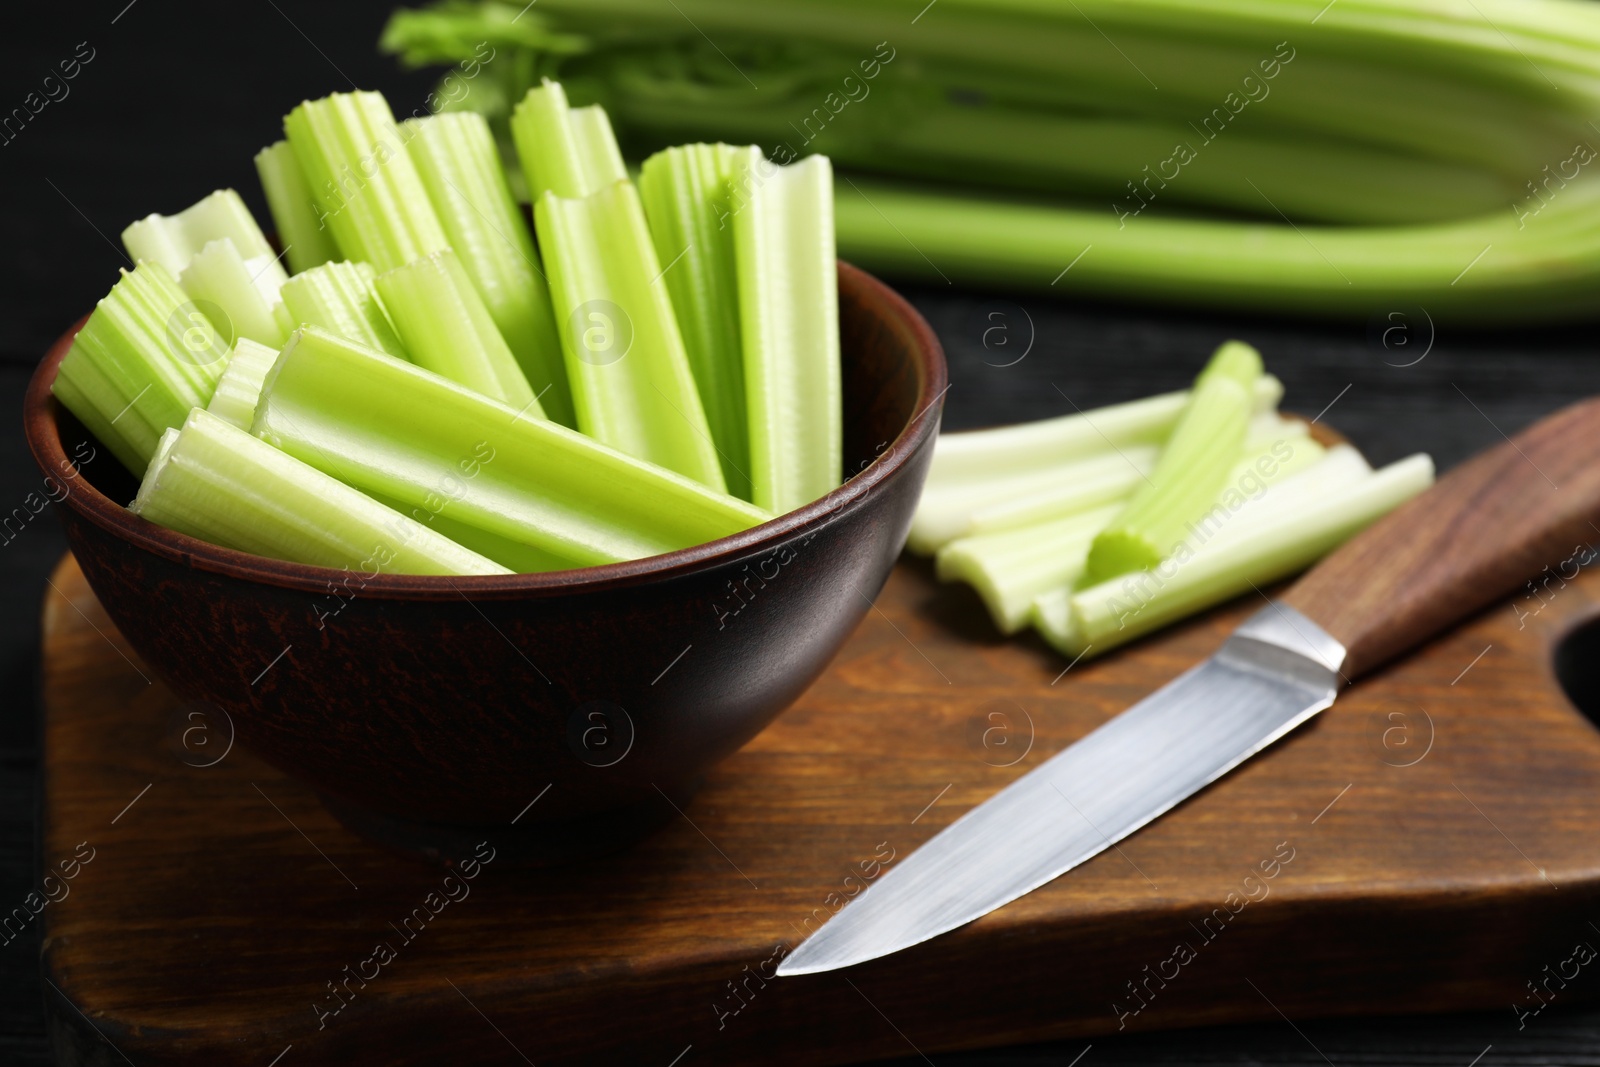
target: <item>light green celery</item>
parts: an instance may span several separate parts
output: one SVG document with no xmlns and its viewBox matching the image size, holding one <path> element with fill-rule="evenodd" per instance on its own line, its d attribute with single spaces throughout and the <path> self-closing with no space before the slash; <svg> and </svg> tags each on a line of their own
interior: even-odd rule
<svg viewBox="0 0 1600 1067">
<path fill-rule="evenodd" d="M 619 181 L 580 199 L 569 199 L 548 191 L 536 204 L 536 223 L 562 340 L 579 429 L 607 445 L 693 478 L 721 493 L 726 484 L 637 192 L 631 182 Z"/>
<path fill-rule="evenodd" d="M 410 139 L 406 145 L 454 252 L 480 296 L 548 416 L 569 427 L 576 424 L 547 282 L 539 268 L 527 220 L 513 199 L 492 134 L 482 116 L 472 112 L 455 112 L 407 120 L 401 126 Z"/>
<path fill-rule="evenodd" d="M 1091 648 L 1096 655 L 1184 616 L 1297 572 L 1432 484 L 1434 469 L 1430 457 L 1419 454 L 1388 466 L 1342 488 L 1319 492 L 1287 513 L 1279 512 L 1201 548 L 1185 564 L 1172 566 L 1170 578 L 1155 573 L 1135 596 L 1124 586 L 1138 575 L 1082 590 L 1071 597 L 1069 614 L 1064 621 L 1057 606 L 1047 605 L 1035 616 L 1042 635 L 1067 655 L 1077 655 Z M 1300 477 L 1313 477 L 1316 466 Z"/>
<path fill-rule="evenodd" d="M 997 466 L 987 481 L 924 490 L 908 536 L 908 548 L 916 554 L 931 555 L 953 539 L 977 532 L 972 526 L 979 515 L 1045 496 L 1083 493 L 1087 508 L 1125 498 L 1153 469 L 1160 453 L 1157 445 L 1127 445 L 1115 450 L 1062 461 L 1049 467 L 1016 471 Z"/>
<path fill-rule="evenodd" d="M 740 150 L 726 144 L 695 144 L 666 149 L 645 160 L 637 183 L 659 260 L 667 265 L 664 276 L 729 491 L 745 499 L 751 498 L 748 419 L 739 308 L 739 284 L 731 219 L 730 186 L 733 164 Z"/>
<path fill-rule="evenodd" d="M 1011 472 L 1052 467 L 1062 462 L 1133 445 L 1159 444 L 1170 434 L 1191 397 L 1188 389 L 1082 411 L 1075 408 L 1072 414 L 991 429 L 940 434 L 927 482 L 930 490 L 989 482 L 1000 471 Z M 1257 414 L 1274 409 L 1283 396 L 1282 382 L 1266 373 L 1255 384 L 1252 411 Z"/>
<path fill-rule="evenodd" d="M 381 272 L 447 247 L 447 238 L 404 144 L 404 139 L 383 96 L 375 92 L 336 93 L 320 100 L 303 102 L 284 118 L 284 132 L 343 258 L 369 262 Z"/>
<path fill-rule="evenodd" d="M 308 326 L 293 334 L 267 380 L 251 432 L 285 451 L 368 493 L 441 515 L 582 566 L 641 558 L 718 539 L 771 518 L 759 508 L 617 451 L 548 420 L 533 418 L 444 378 Z"/>
<path fill-rule="evenodd" d="M 449 499 L 443 495 L 425 505 L 410 505 L 375 492 L 373 498 L 459 544 L 517 573 L 538 573 L 570 569 L 579 566 L 569 559 L 520 541 L 512 539 L 454 519 L 442 512 Z"/>
<path fill-rule="evenodd" d="M 944 580 L 963 580 L 973 585 L 984 599 L 998 628 L 1011 634 L 1028 625 L 1036 598 L 1055 587 L 1068 588 L 1082 576 L 1092 541 L 1123 508 L 1122 500 L 1112 498 L 1090 508 L 1077 508 L 1020 526 L 973 533 L 949 542 L 938 552 L 938 576 Z M 1294 475 L 1320 462 L 1325 450 L 1303 433 L 1271 435 L 1276 416 L 1268 416 L 1262 429 L 1266 439 L 1251 440 L 1240 453 L 1216 507 L 1199 517 L 1199 528 L 1191 524 L 1185 538 L 1198 542 L 1220 536 L 1223 531 L 1242 525 L 1262 511 L 1267 500 L 1295 482 Z M 1344 445 L 1363 474 L 1367 469 L 1358 454 Z M 1143 480 L 1135 472 L 1124 495 Z"/>
<path fill-rule="evenodd" d="M 1085 508 L 1126 496 L 1133 486 L 1122 487 L 1131 476 L 1141 483 L 1152 471 L 1159 453 L 1157 446 L 1167 438 L 1188 401 L 1188 390 L 1049 419 L 988 430 L 943 434 L 936 440 L 933 466 L 909 533 L 907 547 L 916 554 L 931 555 L 953 538 L 976 532 L 981 513 L 989 530 L 1019 524 L 1036 504 L 1039 520 L 1064 514 L 1079 500 Z M 1280 421 L 1270 411 L 1282 396 L 1282 385 L 1276 378 L 1264 374 L 1255 386 L 1255 420 L 1263 427 L 1277 427 Z M 1018 509 L 1018 522 L 1008 521 L 1009 509 Z"/>
<path fill-rule="evenodd" d="M 193 256 L 179 277 L 179 283 L 209 317 L 220 334 L 230 341 L 243 337 L 275 347 L 281 346 L 288 332 L 287 316 L 280 299 L 280 286 L 288 279 L 280 264 L 271 260 L 254 267 L 244 259 L 231 239 L 223 238 L 209 242 Z"/>
<path fill-rule="evenodd" d="M 943 581 L 965 581 L 977 590 L 998 629 L 1012 635 L 1028 625 L 1036 596 L 1045 589 L 1071 586 L 1082 575 L 1092 540 L 1120 510 L 1119 504 L 1113 504 L 1027 527 L 954 540 L 938 551 L 937 576 Z"/>
<path fill-rule="evenodd" d="M 340 257 L 336 242 L 319 217 L 319 208 L 293 150 L 287 141 L 281 140 L 259 151 L 255 158 L 255 165 L 284 254 L 292 272 L 298 273 Z"/>
<path fill-rule="evenodd" d="M 536 205 L 547 191 L 566 198 L 582 198 L 628 177 L 607 113 L 599 105 L 570 109 L 563 86 L 546 78 L 539 87 L 530 88 L 513 112 L 510 125 L 531 201 Z"/>
<path fill-rule="evenodd" d="M 1144 484 L 1137 488 L 1122 514 L 1097 537 L 1089 555 L 1086 573 L 1090 581 L 1102 582 L 1122 573 L 1148 568 L 1162 561 L 1182 537 L 1186 526 L 1215 500 L 1243 443 L 1247 427 L 1253 384 L 1262 374 L 1260 354 L 1244 343 L 1231 341 L 1220 347 L 1197 379 L 1190 400 L 1169 437 L 1156 467 Z"/>
<path fill-rule="evenodd" d="M 153 214 L 131 224 L 123 231 L 122 241 L 134 262 L 157 261 L 172 275 L 179 276 L 193 257 L 213 240 L 230 239 L 241 257 L 254 268 L 258 268 L 263 258 L 270 260 L 277 257 L 237 192 L 230 188 L 216 191 L 184 210 L 172 216 Z"/>
<path fill-rule="evenodd" d="M 376 273 L 369 263 L 334 261 L 316 266 L 293 276 L 281 287 L 280 294 L 293 326 L 312 325 L 402 359 L 409 357 L 378 297 L 374 282 Z"/>
<path fill-rule="evenodd" d="M 89 317 L 59 368 L 52 392 L 134 473 L 142 474 L 164 430 L 182 423 L 191 408 L 205 406 L 228 359 L 228 346 L 163 266 L 149 259 L 130 272 L 126 272 Z"/>
<path fill-rule="evenodd" d="M 1092 461 L 1083 461 L 1084 475 L 1060 478 L 1046 488 L 1014 496 L 971 512 L 963 536 L 991 533 L 1067 516 L 1094 506 L 1127 498 L 1143 481 L 1154 467 L 1155 448 L 1134 449 L 1151 457 L 1147 463 L 1101 461 L 1103 468 L 1091 474 L 1087 472 Z M 1294 470 L 1320 459 L 1323 449 L 1308 437 L 1309 426 L 1301 420 L 1284 420 L 1271 413 L 1254 419 L 1241 462 L 1229 477 L 1228 484 L 1237 485 L 1254 461 L 1280 442 L 1290 446 Z M 1282 469 L 1273 472 L 1275 477 L 1283 477 Z"/>
<path fill-rule="evenodd" d="M 520 410 L 542 418 L 544 413 L 518 363 L 495 326 L 494 321 L 453 251 L 445 249 L 378 276 L 374 284 L 412 361 L 425 368 Z"/>
<path fill-rule="evenodd" d="M 242 337 L 235 345 L 206 408 L 210 413 L 241 429 L 248 429 L 252 421 L 264 379 L 278 355 L 278 350 Z"/>
<path fill-rule="evenodd" d="M 736 170 L 732 205 L 749 430 L 751 499 L 776 513 L 788 512 L 822 496 L 840 484 L 842 461 L 842 398 L 831 162 L 824 156 L 814 156 L 782 168 L 770 163 L 753 147 L 745 150 Z"/>
<path fill-rule="evenodd" d="M 464 548 L 205 410 L 195 409 L 180 429 L 168 429 L 129 510 L 157 524 L 220 546 L 292 562 L 354 570 L 370 576 L 382 573 L 465 575 L 509 573 L 505 568 Z"/>
</svg>

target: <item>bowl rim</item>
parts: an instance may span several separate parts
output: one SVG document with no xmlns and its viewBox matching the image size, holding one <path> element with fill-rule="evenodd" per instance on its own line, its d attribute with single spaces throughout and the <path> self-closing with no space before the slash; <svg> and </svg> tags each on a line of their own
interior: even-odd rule
<svg viewBox="0 0 1600 1067">
<path fill-rule="evenodd" d="M 769 547 L 776 548 L 797 534 L 823 526 L 831 516 L 895 476 L 939 426 L 941 401 L 949 386 L 943 348 L 930 326 L 902 295 L 866 271 L 840 259 L 838 269 L 841 287 L 855 287 L 887 312 L 891 326 L 910 335 L 914 366 L 920 379 L 916 411 L 888 446 L 866 467 L 821 498 L 747 530 L 695 546 L 637 560 L 559 571 L 528 574 L 454 576 L 362 573 L 359 596 L 380 599 L 467 599 L 468 592 L 487 599 L 534 598 L 607 591 L 708 569 Z M 222 547 L 154 524 L 127 510 L 85 480 L 75 483 L 59 502 L 109 534 L 166 560 L 206 572 L 284 589 L 324 593 L 347 576 L 348 570 L 282 561 Z M 42 471 L 51 478 L 75 466 L 63 450 L 57 418 L 59 407 L 50 389 L 60 363 L 89 315 L 83 316 L 54 342 L 31 376 L 23 404 L 24 431 L 31 454 Z"/>
</svg>

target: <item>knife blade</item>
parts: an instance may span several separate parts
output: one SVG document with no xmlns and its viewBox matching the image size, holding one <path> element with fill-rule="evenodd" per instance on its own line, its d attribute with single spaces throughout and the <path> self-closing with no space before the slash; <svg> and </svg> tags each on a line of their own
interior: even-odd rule
<svg viewBox="0 0 1600 1067">
<path fill-rule="evenodd" d="M 1061 876 L 1150 822 L 1334 703 L 1341 682 L 1347 684 L 1518 588 L 1525 579 L 1600 533 L 1600 397 L 1566 408 L 1452 471 L 1430 489 L 1356 536 L 1237 629 L 1216 653 L 965 814 L 859 894 L 781 962 L 777 975 L 794 976 L 838 969 L 898 952 L 963 925 Z"/>
</svg>

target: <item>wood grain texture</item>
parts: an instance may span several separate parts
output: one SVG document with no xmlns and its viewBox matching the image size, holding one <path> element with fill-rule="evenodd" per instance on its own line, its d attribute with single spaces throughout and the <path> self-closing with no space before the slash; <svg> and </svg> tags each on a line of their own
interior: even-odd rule
<svg viewBox="0 0 1600 1067">
<path fill-rule="evenodd" d="M 1061 1037 L 1312 1015 L 1432 1011 L 1534 1004 L 1524 984 L 1569 957 L 1600 897 L 1600 734 L 1566 702 L 1550 670 L 1552 643 L 1600 606 L 1600 578 L 1582 573 L 1537 611 L 1505 604 L 1350 691 L 1317 721 L 1132 838 L 1039 891 L 934 942 L 844 973 L 774 981 L 762 974 L 885 863 L 907 854 L 956 816 L 1210 652 L 1253 604 L 1243 603 L 1072 671 L 1037 643 L 998 639 L 964 589 L 936 586 L 925 569 L 903 564 L 829 671 L 786 715 L 718 769 L 677 821 L 633 851 L 579 868 L 540 872 L 481 865 L 467 895 L 421 923 L 404 921 L 443 887 L 444 871 L 391 855 L 346 832 L 305 789 L 238 748 L 221 756 L 227 724 L 195 719 L 159 684 L 150 684 L 68 559 L 46 604 L 43 867 L 56 869 L 86 842 L 95 855 L 39 917 L 57 1048 L 66 1063 L 134 1063 L 266 1064 L 292 1044 L 292 1063 L 667 1064 L 692 1045 L 686 1064 L 829 1064 Z M 396 953 L 366 985 L 353 978 L 382 942 Z M 328 983 L 349 983 L 346 1007 L 338 1006 Z"/>
<path fill-rule="evenodd" d="M 1358 678 L 1537 577 L 1540 582 L 1563 583 L 1562 564 L 1570 571 L 1593 560 L 1585 546 L 1600 538 L 1600 397 L 1569 406 L 1450 471 L 1434 486 L 1348 542 L 1297 582 L 1283 598 L 1341 641 L 1348 651 L 1343 673 Z"/>
</svg>

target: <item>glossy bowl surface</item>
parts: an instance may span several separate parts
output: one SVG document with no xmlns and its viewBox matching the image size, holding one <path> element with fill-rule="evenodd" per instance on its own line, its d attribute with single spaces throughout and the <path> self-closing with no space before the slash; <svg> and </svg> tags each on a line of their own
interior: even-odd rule
<svg viewBox="0 0 1600 1067">
<path fill-rule="evenodd" d="M 901 550 L 931 458 L 947 379 L 942 349 L 926 322 L 900 296 L 860 269 L 839 265 L 847 482 L 826 497 L 760 526 L 714 542 L 642 560 L 564 572 L 451 578 L 353 573 L 272 560 L 218 547 L 156 526 L 125 510 L 137 483 L 48 391 L 77 327 L 57 341 L 34 374 L 24 405 L 26 435 L 37 464 L 65 493 L 56 509 L 90 585 L 133 649 L 179 697 L 227 714 L 239 743 L 311 785 L 352 828 L 403 849 L 447 856 L 491 832 L 527 862 L 557 862 L 618 847 L 675 813 L 710 766 L 748 741 L 812 683 L 865 614 Z"/>
</svg>

